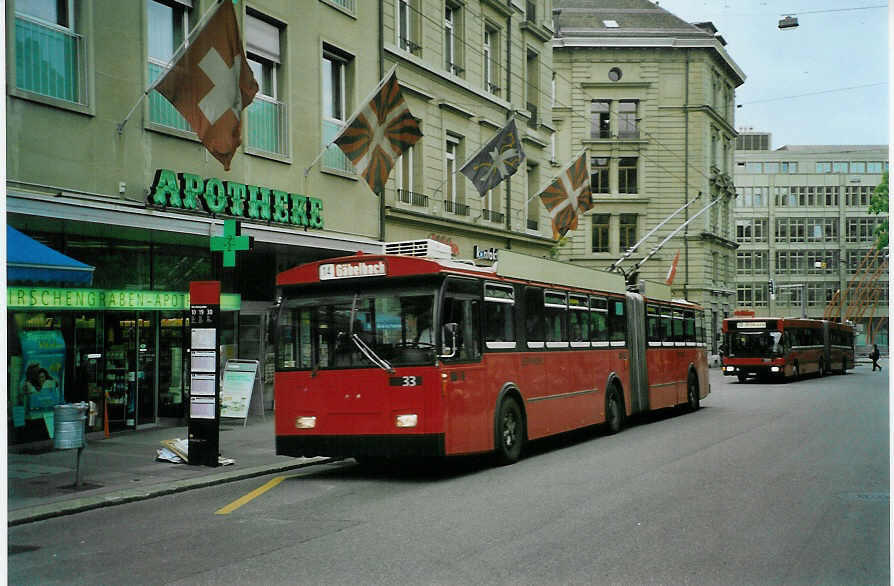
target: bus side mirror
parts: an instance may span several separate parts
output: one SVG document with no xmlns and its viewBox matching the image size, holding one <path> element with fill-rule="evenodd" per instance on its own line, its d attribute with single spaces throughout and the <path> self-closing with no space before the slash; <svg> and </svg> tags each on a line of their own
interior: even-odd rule
<svg viewBox="0 0 894 586">
<path fill-rule="evenodd" d="M 451 358 L 455 356 L 457 351 L 457 338 L 458 324 L 454 322 L 447 323 L 442 326 L 442 346 L 439 358 Z"/>
</svg>

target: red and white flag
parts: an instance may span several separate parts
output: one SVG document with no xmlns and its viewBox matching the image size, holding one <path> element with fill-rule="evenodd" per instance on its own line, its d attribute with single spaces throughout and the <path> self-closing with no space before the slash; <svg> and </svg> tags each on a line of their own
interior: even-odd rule
<svg viewBox="0 0 894 586">
<path fill-rule="evenodd" d="M 241 111 L 250 104 L 258 90 L 258 85 L 248 65 L 240 37 L 233 3 L 225 0 L 219 4 L 214 13 L 173 66 L 154 86 L 185 118 L 209 152 L 223 164 L 225 170 L 229 170 L 231 161 L 241 141 Z"/>
<path fill-rule="evenodd" d="M 672 285 L 675 277 L 680 256 L 679 249 L 676 253 L 666 276 L 666 285 Z"/>
<path fill-rule="evenodd" d="M 540 194 L 541 199 L 551 216 L 554 240 L 562 237 L 570 230 L 578 228 L 578 214 L 593 208 L 590 185 L 589 160 L 585 150 L 576 160 L 563 170 L 557 179 Z"/>
<path fill-rule="evenodd" d="M 338 146 L 352 162 L 356 172 L 362 176 L 372 190 L 377 194 L 381 194 L 396 160 L 423 136 L 418 122 L 412 115 L 401 94 L 394 66 L 362 105 L 332 142 Z"/>
</svg>

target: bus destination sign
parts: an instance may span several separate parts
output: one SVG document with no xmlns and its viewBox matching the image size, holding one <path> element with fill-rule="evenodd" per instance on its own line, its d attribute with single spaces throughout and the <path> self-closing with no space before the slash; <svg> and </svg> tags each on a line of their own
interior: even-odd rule
<svg viewBox="0 0 894 586">
<path fill-rule="evenodd" d="M 386 263 L 382 260 L 376 261 L 366 261 L 342 263 L 327 263 L 319 265 L 319 279 L 322 281 L 326 280 L 350 278 L 384 276 L 386 275 Z"/>
<path fill-rule="evenodd" d="M 767 323 L 763 321 L 746 321 L 744 322 L 737 322 L 737 329 L 767 329 Z"/>
</svg>

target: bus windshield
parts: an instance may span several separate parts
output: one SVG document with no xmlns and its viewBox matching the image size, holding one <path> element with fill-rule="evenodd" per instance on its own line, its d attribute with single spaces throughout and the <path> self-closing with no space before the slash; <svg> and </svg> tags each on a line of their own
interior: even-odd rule
<svg viewBox="0 0 894 586">
<path fill-rule="evenodd" d="M 435 359 L 435 332 L 432 326 L 435 293 L 433 289 L 385 288 L 301 295 L 284 299 L 277 328 L 277 369 L 329 369 L 378 367 L 388 371 L 393 366 L 433 364 Z"/>
<path fill-rule="evenodd" d="M 776 355 L 781 355 L 783 352 L 780 342 L 782 335 L 780 331 L 763 332 L 737 332 L 730 335 L 730 348 L 729 355 L 741 357 L 758 357 Z"/>
</svg>

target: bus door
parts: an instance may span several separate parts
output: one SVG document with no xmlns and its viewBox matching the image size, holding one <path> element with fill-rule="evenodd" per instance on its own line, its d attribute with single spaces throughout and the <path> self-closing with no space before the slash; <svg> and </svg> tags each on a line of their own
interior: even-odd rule
<svg viewBox="0 0 894 586">
<path fill-rule="evenodd" d="M 626 294 L 627 300 L 627 339 L 629 354 L 631 408 L 633 413 L 649 410 L 648 381 L 646 354 L 645 308 L 644 299 L 640 294 L 629 292 Z"/>
<path fill-rule="evenodd" d="M 445 449 L 447 454 L 463 453 L 487 450 L 493 448 L 493 404 L 496 390 L 487 388 L 484 368 L 482 364 L 481 325 L 481 283 L 472 279 L 450 278 L 445 283 L 443 300 L 440 310 L 440 321 L 442 334 L 443 366 L 445 400 Z M 455 328 L 455 333 L 449 331 Z"/>
</svg>

